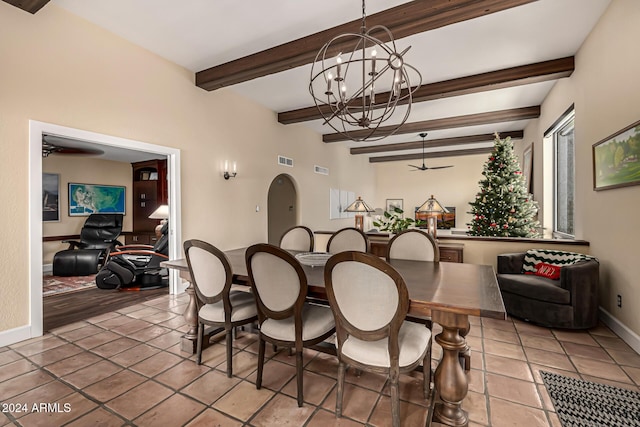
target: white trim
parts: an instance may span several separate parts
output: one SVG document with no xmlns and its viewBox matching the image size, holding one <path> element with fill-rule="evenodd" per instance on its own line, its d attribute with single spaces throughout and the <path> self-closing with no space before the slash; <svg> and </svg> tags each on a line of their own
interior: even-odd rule
<svg viewBox="0 0 640 427">
<path fill-rule="evenodd" d="M 640 336 L 633 331 L 621 322 L 610 313 L 602 307 L 600 307 L 600 319 L 615 333 L 624 341 L 638 353 L 640 354 Z"/>
<path fill-rule="evenodd" d="M 171 217 L 169 233 L 169 259 L 176 259 L 180 257 L 181 228 L 180 183 L 180 149 L 142 142 L 38 121 L 29 120 L 29 235 L 29 272 L 30 296 L 29 325 L 25 327 L 28 331 L 28 336 L 13 334 L 9 335 L 12 340 L 15 336 L 16 342 L 21 340 L 43 335 L 42 292 L 43 258 L 42 253 L 42 212 L 41 205 L 42 183 L 42 133 L 59 135 L 106 145 L 158 154 L 167 156 L 169 184 L 168 193 L 171 209 Z M 171 272 L 170 277 L 170 293 L 175 294 L 181 290 L 181 284 L 177 272 Z"/>
<path fill-rule="evenodd" d="M 16 328 L 7 330 L 0 332 L 0 347 L 8 346 L 17 342 L 23 341 L 28 339 L 35 335 L 31 334 L 31 329 L 28 325 Z"/>
<path fill-rule="evenodd" d="M 43 274 L 52 274 L 53 269 L 52 264 L 44 264 L 43 267 Z"/>
</svg>

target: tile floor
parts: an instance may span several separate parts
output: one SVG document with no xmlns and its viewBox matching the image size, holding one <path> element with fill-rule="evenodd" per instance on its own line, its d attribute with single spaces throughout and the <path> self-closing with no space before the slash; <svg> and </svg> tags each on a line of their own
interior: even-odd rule
<svg viewBox="0 0 640 427">
<path fill-rule="evenodd" d="M 213 344 L 203 353 L 203 365 L 197 367 L 192 356 L 180 352 L 179 339 L 187 329 L 181 316 L 188 300 L 184 296 L 167 296 L 60 328 L 44 336 L 0 349 L 0 425 L 41 426 L 243 426 L 390 426 L 390 403 L 384 378 L 364 372 L 359 378 L 349 371 L 345 391 L 344 418 L 337 420 L 334 414 L 337 364 L 334 357 L 313 351 L 305 352 L 305 406 L 298 409 L 294 396 L 296 392 L 294 360 L 285 350 L 275 353 L 269 348 L 262 390 L 255 390 L 257 348 L 255 335 L 241 332 L 234 344 L 234 376 L 230 380 L 225 373 L 225 347 L 221 344 Z M 468 341 L 472 348 L 472 368 L 469 374 L 469 392 L 464 404 L 473 426 L 561 426 L 540 378 L 539 371 L 545 370 L 636 390 L 640 384 L 640 356 L 604 326 L 585 332 L 556 331 L 538 327 L 515 320 L 501 321 L 473 318 Z M 421 374 L 401 377 L 401 413 L 403 426 L 425 426 L 428 403 L 421 398 Z M 440 348 L 434 343 L 434 363 L 440 356 Z"/>
</svg>

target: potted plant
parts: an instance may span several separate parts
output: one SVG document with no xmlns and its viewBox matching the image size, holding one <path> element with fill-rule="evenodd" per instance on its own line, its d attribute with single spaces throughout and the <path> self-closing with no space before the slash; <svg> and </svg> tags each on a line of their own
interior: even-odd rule
<svg viewBox="0 0 640 427">
<path fill-rule="evenodd" d="M 373 221 L 374 226 L 379 227 L 379 231 L 386 231 L 395 234 L 402 232 L 412 226 L 424 225 L 424 221 L 419 220 L 417 221 L 411 218 L 403 218 L 404 211 L 398 207 L 394 207 L 393 212 L 385 211 L 382 217 L 379 221 Z"/>
</svg>

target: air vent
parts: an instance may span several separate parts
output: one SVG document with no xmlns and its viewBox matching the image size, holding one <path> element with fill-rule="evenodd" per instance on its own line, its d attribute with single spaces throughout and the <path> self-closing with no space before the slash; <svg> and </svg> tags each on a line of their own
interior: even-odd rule
<svg viewBox="0 0 640 427">
<path fill-rule="evenodd" d="M 314 165 L 314 172 L 318 174 L 327 175 L 329 175 L 329 170 L 328 168 L 316 165 Z"/>
<path fill-rule="evenodd" d="M 278 158 L 278 164 L 283 166 L 292 167 L 293 167 L 294 161 L 293 163 L 293 159 L 289 158 L 279 155 Z"/>
</svg>

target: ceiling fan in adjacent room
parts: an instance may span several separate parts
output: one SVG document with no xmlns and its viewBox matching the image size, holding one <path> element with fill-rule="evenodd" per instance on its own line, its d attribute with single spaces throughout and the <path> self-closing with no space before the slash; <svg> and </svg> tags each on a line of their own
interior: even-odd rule
<svg viewBox="0 0 640 427">
<path fill-rule="evenodd" d="M 428 134 L 424 132 L 419 134 L 419 135 L 422 139 L 422 164 L 421 166 L 409 165 L 411 167 L 416 168 L 416 170 L 425 171 L 431 169 L 440 169 L 452 167 L 453 165 L 444 166 L 428 167 L 425 164 L 425 139 Z"/>
<path fill-rule="evenodd" d="M 77 155 L 97 155 L 104 154 L 104 151 L 94 148 L 83 147 L 71 140 L 50 135 L 43 135 L 42 142 L 42 156 L 45 158 L 52 154 Z"/>
</svg>

